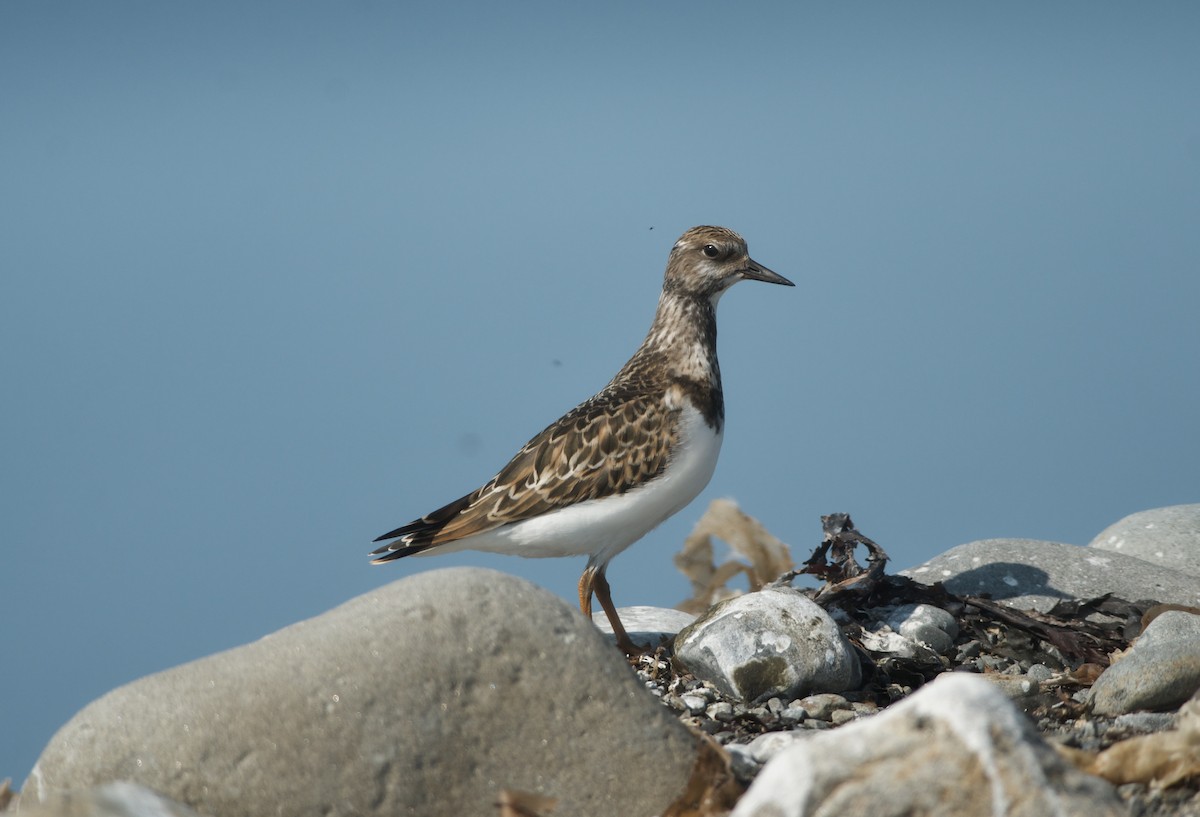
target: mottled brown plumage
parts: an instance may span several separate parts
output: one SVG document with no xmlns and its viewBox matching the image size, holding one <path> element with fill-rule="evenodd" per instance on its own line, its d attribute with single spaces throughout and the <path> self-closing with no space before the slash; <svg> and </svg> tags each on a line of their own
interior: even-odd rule
<svg viewBox="0 0 1200 817">
<path fill-rule="evenodd" d="M 580 585 L 581 608 L 589 615 L 593 589 L 606 611 L 623 648 L 631 647 L 612 605 L 603 571 L 611 558 L 692 499 L 707 482 L 718 451 L 724 423 L 724 408 L 716 346 L 716 305 L 722 293 L 739 280 L 750 279 L 788 285 L 792 283 L 751 260 L 741 236 L 721 227 L 697 227 L 684 233 L 671 250 L 656 316 L 642 345 L 607 386 L 532 438 L 497 475 L 473 492 L 375 540 L 394 540 L 372 552 L 377 563 L 431 551 L 470 548 L 537 556 L 586 553 L 591 556 Z"/>
</svg>

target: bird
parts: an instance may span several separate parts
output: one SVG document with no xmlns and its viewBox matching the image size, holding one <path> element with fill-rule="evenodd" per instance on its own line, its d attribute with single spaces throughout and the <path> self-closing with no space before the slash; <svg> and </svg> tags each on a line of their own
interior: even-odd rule
<svg viewBox="0 0 1200 817">
<path fill-rule="evenodd" d="M 613 603 L 605 569 L 613 558 L 691 502 L 705 488 L 713 474 L 723 438 L 725 412 L 717 350 L 716 308 L 720 297 L 743 279 L 795 287 L 793 282 L 751 259 L 743 236 L 725 227 L 699 226 L 685 231 L 669 252 L 661 293 L 651 327 L 638 349 L 605 387 L 532 437 L 498 473 L 476 490 L 373 540 L 385 543 L 370 553 L 375 565 L 410 556 L 473 550 L 533 557 L 589 556 L 578 586 L 580 610 L 591 621 L 593 596 L 598 600 L 612 627 L 618 647 L 630 656 L 645 651 L 629 638 Z"/>
</svg>

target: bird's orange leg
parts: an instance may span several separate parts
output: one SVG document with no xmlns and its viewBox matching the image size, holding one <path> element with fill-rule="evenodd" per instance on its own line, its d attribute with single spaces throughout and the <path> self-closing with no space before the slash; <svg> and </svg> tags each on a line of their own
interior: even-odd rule
<svg viewBox="0 0 1200 817">
<path fill-rule="evenodd" d="M 588 565 L 582 575 L 578 586 L 578 590 L 581 613 L 591 622 L 592 616 L 592 609 L 591 602 L 593 594 L 593 588 L 595 573 L 595 566 Z"/>
<path fill-rule="evenodd" d="M 594 572 L 592 580 L 595 595 L 610 622 L 615 635 L 618 648 L 628 655 L 638 655 L 648 652 L 648 648 L 637 645 L 630 639 L 618 616 L 615 606 L 612 601 L 610 587 L 602 568 Z"/>
</svg>

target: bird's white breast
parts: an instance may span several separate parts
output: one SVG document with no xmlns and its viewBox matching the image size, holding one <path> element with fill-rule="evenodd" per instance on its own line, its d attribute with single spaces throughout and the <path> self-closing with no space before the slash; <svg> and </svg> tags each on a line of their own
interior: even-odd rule
<svg viewBox="0 0 1200 817">
<path fill-rule="evenodd" d="M 440 547 L 439 551 L 466 549 L 502 552 L 529 557 L 551 557 L 573 555 L 591 555 L 593 562 L 602 565 L 691 502 L 707 485 L 714 471 L 722 441 L 722 433 L 709 427 L 698 410 L 684 399 L 681 411 L 678 441 L 665 472 L 644 485 L 621 494 L 583 502 Z"/>
</svg>

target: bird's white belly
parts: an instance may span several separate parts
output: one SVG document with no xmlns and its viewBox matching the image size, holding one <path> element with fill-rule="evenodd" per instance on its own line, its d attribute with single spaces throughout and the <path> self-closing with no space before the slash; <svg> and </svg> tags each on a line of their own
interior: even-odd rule
<svg viewBox="0 0 1200 817">
<path fill-rule="evenodd" d="M 660 476 L 645 485 L 622 494 L 582 502 L 536 517 L 440 546 L 435 551 L 467 549 L 507 553 L 528 557 L 552 557 L 589 554 L 597 564 L 603 564 L 691 502 L 707 485 L 714 471 L 723 436 L 709 427 L 700 412 L 688 403 L 682 409 L 680 441 L 667 468 Z"/>
</svg>

